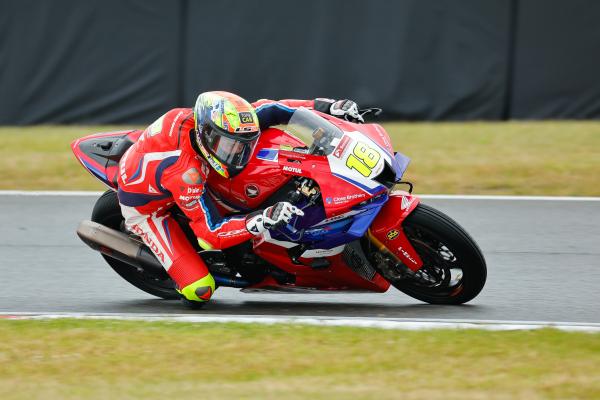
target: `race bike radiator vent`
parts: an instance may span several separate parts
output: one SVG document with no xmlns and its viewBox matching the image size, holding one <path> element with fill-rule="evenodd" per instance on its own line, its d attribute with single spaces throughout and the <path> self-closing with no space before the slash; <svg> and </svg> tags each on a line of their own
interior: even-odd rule
<svg viewBox="0 0 600 400">
<path fill-rule="evenodd" d="M 367 259 L 361 247 L 359 239 L 355 241 L 350 243 L 346 245 L 342 254 L 343 259 L 352 270 L 362 277 L 368 280 L 372 280 L 376 274 L 375 270 Z"/>
</svg>

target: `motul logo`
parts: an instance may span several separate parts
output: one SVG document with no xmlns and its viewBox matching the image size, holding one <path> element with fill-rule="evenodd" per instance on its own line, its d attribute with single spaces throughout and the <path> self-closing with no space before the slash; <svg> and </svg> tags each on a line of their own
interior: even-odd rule
<svg viewBox="0 0 600 400">
<path fill-rule="evenodd" d="M 283 171 L 296 173 L 301 175 L 302 171 L 300 168 L 288 166 L 284 166 L 283 169 Z"/>
</svg>

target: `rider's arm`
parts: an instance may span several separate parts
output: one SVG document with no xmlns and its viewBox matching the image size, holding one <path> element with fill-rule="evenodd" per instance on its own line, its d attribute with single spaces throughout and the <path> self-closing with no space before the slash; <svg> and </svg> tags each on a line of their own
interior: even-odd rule
<svg viewBox="0 0 600 400">
<path fill-rule="evenodd" d="M 256 111 L 260 124 L 260 129 L 266 129 L 269 127 L 281 124 L 287 124 L 295 110 L 300 107 L 307 108 L 326 113 L 330 113 L 331 106 L 336 100 L 318 98 L 314 100 L 295 100 L 291 99 L 275 101 L 263 99 L 257 101 L 252 104 Z"/>
<path fill-rule="evenodd" d="M 207 178 L 198 162 L 185 164 L 186 160 L 182 160 L 183 167 L 175 166 L 173 170 L 166 172 L 161 180 L 161 186 L 170 191 L 175 202 L 191 221 L 190 226 L 196 235 L 201 246 L 206 249 L 210 248 L 221 249 L 237 245 L 253 237 L 246 227 L 246 216 L 223 218 L 218 211 L 205 191 L 204 183 Z M 186 155 L 182 157 L 190 157 Z"/>
<path fill-rule="evenodd" d="M 201 165 L 193 156 L 184 153 L 172 168 L 168 168 L 157 183 L 162 188 L 169 191 L 178 206 L 190 220 L 190 226 L 195 234 L 201 247 L 205 249 L 223 249 L 237 245 L 275 226 L 288 223 L 294 215 L 301 216 L 305 214 L 299 209 L 288 202 L 279 202 L 263 210 L 258 210 L 247 215 L 243 215 L 227 218 L 222 217 L 205 190 L 206 175 Z"/>
</svg>

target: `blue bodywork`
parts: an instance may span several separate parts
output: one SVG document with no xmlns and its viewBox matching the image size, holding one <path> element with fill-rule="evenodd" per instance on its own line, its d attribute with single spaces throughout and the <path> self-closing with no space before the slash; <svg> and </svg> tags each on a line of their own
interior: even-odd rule
<svg viewBox="0 0 600 400">
<path fill-rule="evenodd" d="M 271 231 L 271 237 L 276 240 L 287 241 L 308 245 L 307 249 L 330 249 L 353 241 L 363 237 L 375 218 L 389 198 L 387 190 L 381 194 L 361 203 L 353 208 L 354 214 L 341 219 L 322 224 L 321 221 L 325 220 L 325 214 L 322 206 L 313 205 L 309 206 L 298 204 L 298 206 L 304 210 L 305 216 L 300 218 L 296 217 L 285 227 Z M 392 164 L 396 177 L 396 181 L 400 181 L 410 161 L 409 158 L 400 153 L 395 153 Z"/>
</svg>

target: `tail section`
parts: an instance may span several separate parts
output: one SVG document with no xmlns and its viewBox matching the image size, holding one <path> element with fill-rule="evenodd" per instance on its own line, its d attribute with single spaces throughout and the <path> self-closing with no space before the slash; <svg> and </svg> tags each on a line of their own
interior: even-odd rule
<svg viewBox="0 0 600 400">
<path fill-rule="evenodd" d="M 128 131 L 119 131 L 93 134 L 76 140 L 71 143 L 71 147 L 74 154 L 85 169 L 111 189 L 117 189 L 118 162 L 129 147 L 136 142 L 143 131 L 139 130 L 130 130 Z"/>
</svg>

